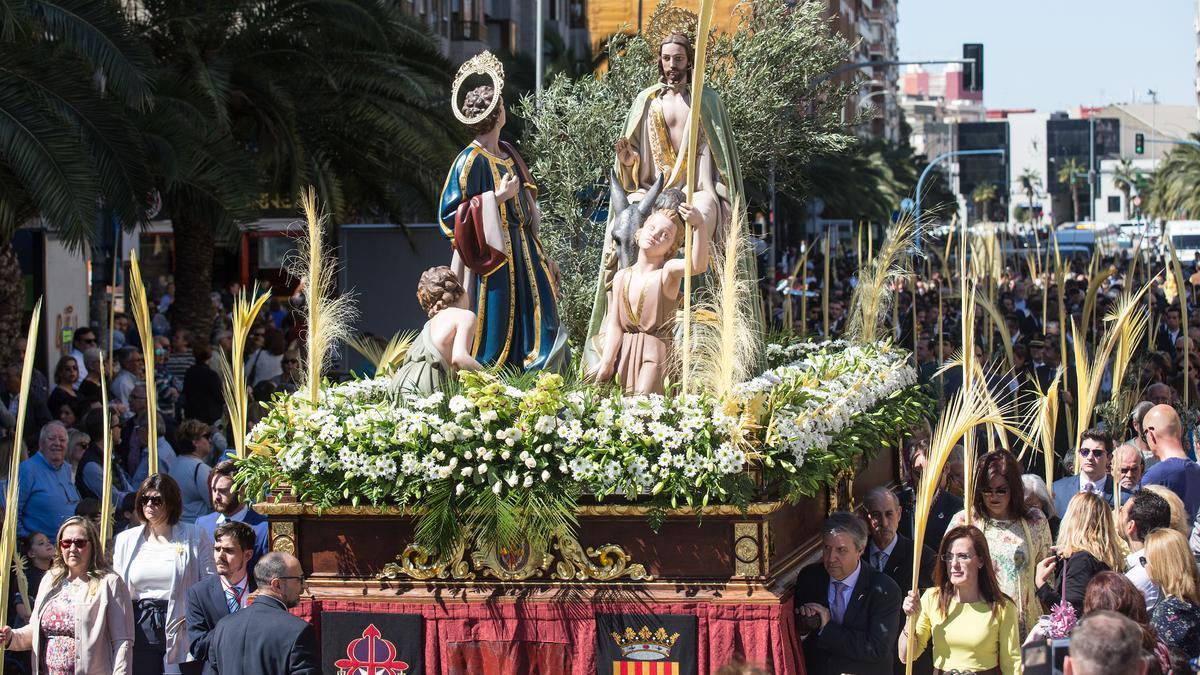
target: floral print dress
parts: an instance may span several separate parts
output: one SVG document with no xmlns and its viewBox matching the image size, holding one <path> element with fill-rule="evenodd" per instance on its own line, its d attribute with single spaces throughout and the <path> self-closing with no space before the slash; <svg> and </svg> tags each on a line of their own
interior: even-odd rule
<svg viewBox="0 0 1200 675">
<path fill-rule="evenodd" d="M 1004 520 L 988 519 L 976 520 L 971 523 L 984 532 L 1002 592 L 1014 601 L 1019 610 L 1019 635 L 1025 635 L 1035 625 L 1043 611 L 1040 601 L 1036 598 L 1035 575 L 1037 563 L 1051 554 L 1052 539 L 1047 519 L 1038 508 L 1027 512 L 1025 520 Z M 967 524 L 964 510 L 960 511 L 951 519 L 950 528 Z"/>
<path fill-rule="evenodd" d="M 43 644 L 43 665 L 39 672 L 49 675 L 74 675 L 76 671 L 76 599 L 79 589 L 79 582 L 72 582 L 48 600 L 40 616 L 40 627 Z"/>
<path fill-rule="evenodd" d="M 1200 607 L 1174 596 L 1159 599 L 1153 610 L 1151 623 L 1162 642 L 1190 659 L 1200 656 Z"/>
</svg>

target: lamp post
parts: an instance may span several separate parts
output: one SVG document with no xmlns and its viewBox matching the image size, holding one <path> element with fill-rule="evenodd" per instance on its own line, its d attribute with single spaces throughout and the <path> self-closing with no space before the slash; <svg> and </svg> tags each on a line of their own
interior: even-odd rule
<svg viewBox="0 0 1200 675">
<path fill-rule="evenodd" d="M 921 219 L 921 202 L 924 180 L 935 165 L 948 158 L 965 156 L 998 155 L 1005 156 L 1006 149 L 998 148 L 997 149 L 959 150 L 947 152 L 934 158 L 925 168 L 920 175 L 916 188 L 914 215 L 916 227 L 916 247 L 918 251 L 922 251 L 922 239 L 923 227 Z"/>
</svg>

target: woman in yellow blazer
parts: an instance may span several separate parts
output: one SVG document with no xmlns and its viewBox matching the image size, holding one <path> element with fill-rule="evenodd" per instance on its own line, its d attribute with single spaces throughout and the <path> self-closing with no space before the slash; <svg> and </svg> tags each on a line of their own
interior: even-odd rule
<svg viewBox="0 0 1200 675">
<path fill-rule="evenodd" d="M 934 572 L 934 586 L 919 598 L 914 589 L 904 601 L 903 610 L 910 617 L 915 616 L 911 636 L 908 622 L 903 626 L 898 643 L 898 653 L 902 661 L 911 649 L 913 659 L 920 655 L 932 641 L 934 672 L 960 671 L 986 675 L 1012 675 L 1021 672 L 1020 643 L 1017 626 L 1018 611 L 1014 603 L 1001 592 L 984 534 L 974 526 L 959 526 L 948 531 L 942 540 L 939 552 L 940 561 Z"/>
<path fill-rule="evenodd" d="M 19 629 L 0 628 L 0 642 L 13 651 L 31 650 L 35 672 L 48 675 L 129 675 L 132 671 L 133 616 L 131 600 L 124 582 L 107 564 L 101 551 L 98 530 L 89 519 L 77 516 L 68 519 L 59 529 L 54 563 L 43 579 L 37 594 L 29 624 Z"/>
</svg>

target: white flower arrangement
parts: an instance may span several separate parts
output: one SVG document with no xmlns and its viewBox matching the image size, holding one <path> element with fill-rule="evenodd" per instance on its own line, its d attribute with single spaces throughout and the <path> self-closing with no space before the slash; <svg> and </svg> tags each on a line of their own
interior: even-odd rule
<svg viewBox="0 0 1200 675">
<path fill-rule="evenodd" d="M 767 346 L 771 363 L 784 363 L 737 387 L 729 399 L 719 400 L 707 394 L 683 396 L 623 396 L 589 387 L 567 388 L 560 376 L 542 373 L 531 388 L 521 389 L 486 373 L 462 373 L 460 392 L 393 398 L 385 378 L 326 386 L 315 409 L 299 398 L 278 398 L 265 417 L 249 434 L 248 442 L 273 476 L 262 483 L 288 482 L 300 497 L 328 505 L 342 501 L 417 504 L 439 484 L 449 480 L 457 497 L 489 490 L 498 497 L 540 486 L 583 493 L 657 499 L 663 504 L 743 501 L 756 487 L 748 477 L 748 461 L 760 460 L 766 477 L 795 482 L 794 492 L 811 493 L 862 452 L 877 449 L 860 445 L 871 441 L 835 443 L 849 427 L 866 425 L 879 439 L 892 435 L 924 405 L 915 387 L 916 375 L 903 352 L 886 345 L 860 345 L 838 342 Z M 869 416 L 891 398 L 909 411 L 884 420 Z"/>
</svg>

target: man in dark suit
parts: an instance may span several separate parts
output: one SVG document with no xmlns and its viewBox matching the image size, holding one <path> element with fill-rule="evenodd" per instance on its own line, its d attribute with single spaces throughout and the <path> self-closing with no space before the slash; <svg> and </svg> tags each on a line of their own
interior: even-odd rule
<svg viewBox="0 0 1200 675">
<path fill-rule="evenodd" d="M 1076 455 L 1076 466 L 1078 473 L 1054 481 L 1052 489 L 1055 506 L 1059 519 L 1065 517 L 1069 503 L 1076 494 L 1082 492 L 1093 492 L 1103 496 L 1110 507 L 1114 506 L 1114 482 L 1110 475 L 1110 469 L 1114 444 L 1111 435 L 1107 432 L 1097 428 L 1087 429 L 1081 436 Z M 1127 501 L 1131 495 L 1128 491 L 1122 490 L 1122 502 Z"/>
<path fill-rule="evenodd" d="M 207 673 L 214 675 L 236 675 L 252 673 L 256 675 L 320 675 L 321 670 L 315 631 L 307 622 L 289 613 L 288 609 L 296 606 L 304 586 L 304 579 L 299 561 L 291 555 L 279 552 L 270 552 L 261 559 L 253 571 L 260 591 L 250 606 L 219 621 L 209 637 Z"/>
<path fill-rule="evenodd" d="M 258 589 L 247 565 L 255 550 L 256 534 L 249 526 L 242 522 L 230 521 L 216 527 L 214 547 L 215 566 L 217 574 L 209 577 L 188 589 L 187 602 L 187 625 L 190 642 L 190 652 L 196 661 L 202 663 L 207 660 L 211 633 L 220 620 L 247 607 L 249 594 Z"/>
<path fill-rule="evenodd" d="M 862 557 L 863 564 L 885 574 L 895 582 L 904 598 L 912 588 L 912 578 L 914 542 L 897 532 L 901 518 L 901 509 L 899 500 L 895 493 L 885 487 L 876 487 L 867 492 L 863 500 L 869 528 L 869 544 Z M 923 590 L 932 586 L 932 575 L 937 553 L 925 544 L 922 552 L 918 585 Z M 918 675 L 932 673 L 931 650 L 927 650 L 915 661 L 913 672 Z M 898 659 L 893 665 L 894 672 L 898 675 L 905 672 L 905 664 Z"/>
<path fill-rule="evenodd" d="M 1156 350 L 1170 355 L 1173 361 L 1177 356 L 1177 339 L 1183 335 L 1181 327 L 1182 321 L 1179 306 L 1171 306 L 1163 314 L 1163 321 L 1160 325 L 1156 335 Z"/>
<path fill-rule="evenodd" d="M 248 569 L 252 570 L 260 558 L 266 554 L 269 542 L 267 518 L 253 510 L 233 487 L 233 482 L 238 468 L 231 459 L 216 464 L 209 477 L 210 498 L 214 512 L 198 517 L 195 524 L 212 539 L 218 526 L 226 522 L 242 522 L 251 527 L 256 537 L 256 543 Z"/>
<path fill-rule="evenodd" d="M 899 587 L 886 575 L 861 562 L 867 543 L 867 529 L 862 520 L 850 513 L 839 512 L 830 515 L 824 523 L 822 560 L 801 570 L 796 583 L 794 600 L 799 630 L 802 636 L 807 672 L 813 675 L 849 673 L 891 675 L 896 657 L 897 640 L 901 617 L 901 596 Z"/>
<path fill-rule="evenodd" d="M 963 449 L 961 445 L 953 449 L 943 472 L 942 484 L 936 492 L 929 513 L 924 536 L 924 543 L 936 551 L 952 517 L 964 508 L 964 500 L 949 489 L 961 490 L 964 476 Z M 928 463 L 926 454 L 931 433 L 926 425 L 924 430 L 905 441 L 905 461 L 909 463 L 913 486 L 919 485 L 920 477 Z M 899 496 L 903 509 L 903 515 L 898 529 L 899 533 L 910 539 L 914 539 L 913 526 L 915 513 L 916 491 L 913 487 L 905 487 Z"/>
</svg>

